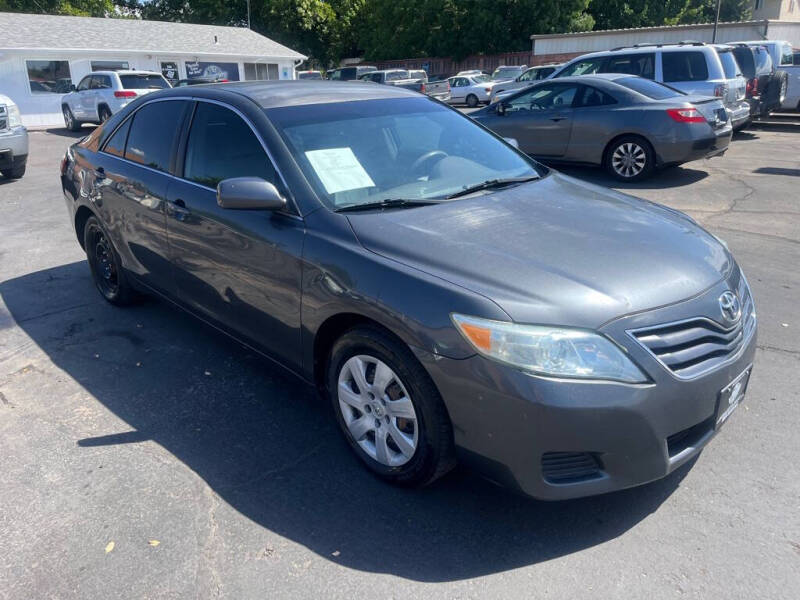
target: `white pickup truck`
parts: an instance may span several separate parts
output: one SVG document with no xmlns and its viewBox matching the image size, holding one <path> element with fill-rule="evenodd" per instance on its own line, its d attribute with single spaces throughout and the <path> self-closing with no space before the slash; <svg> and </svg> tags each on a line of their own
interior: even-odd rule
<svg viewBox="0 0 800 600">
<path fill-rule="evenodd" d="M 62 97 L 62 110 L 66 127 L 72 131 L 77 131 L 83 123 L 101 123 L 139 96 L 157 90 L 171 87 L 169 83 L 160 73 L 143 71 L 97 71 L 83 77 L 77 86 L 72 86 L 72 91 Z"/>
<path fill-rule="evenodd" d="M 7 96 L 0 94 L 0 173 L 4 177 L 11 179 L 20 179 L 25 173 L 29 145 L 27 129 L 23 126 L 19 109 L 15 103 Z"/>
</svg>

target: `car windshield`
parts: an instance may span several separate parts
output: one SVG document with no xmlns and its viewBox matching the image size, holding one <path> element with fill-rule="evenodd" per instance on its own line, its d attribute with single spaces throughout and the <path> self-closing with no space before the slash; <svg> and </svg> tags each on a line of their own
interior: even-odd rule
<svg viewBox="0 0 800 600">
<path fill-rule="evenodd" d="M 647 79 L 639 77 L 628 77 L 615 80 L 615 83 L 619 84 L 647 97 L 657 100 L 666 99 L 684 95 L 684 93 L 672 87 Z"/>
<path fill-rule="evenodd" d="M 483 83 L 489 81 L 490 81 L 491 78 L 487 75 L 483 74 L 478 74 L 480 75 L 476 75 L 472 76 L 472 78 L 475 83 Z"/>
<path fill-rule="evenodd" d="M 492 79 L 494 80 L 514 78 L 518 76 L 524 69 L 516 67 L 514 68 L 498 68 L 493 72 Z"/>
<path fill-rule="evenodd" d="M 385 76 L 386 81 L 394 81 L 408 79 L 409 75 L 407 71 L 392 71 L 386 73 L 386 78 Z"/>
<path fill-rule="evenodd" d="M 392 200 L 443 200 L 447 196 L 487 181 L 515 178 L 537 178 L 539 174 L 534 163 L 464 116 L 427 98 L 400 98 L 295 106 L 266 109 L 265 113 L 276 127 L 305 176 L 328 207 L 335 209 Z"/>
<path fill-rule="evenodd" d="M 734 79 L 737 77 L 741 76 L 741 72 L 732 51 L 723 51 L 718 53 L 721 61 L 726 79 Z"/>
<path fill-rule="evenodd" d="M 119 76 L 123 89 L 164 89 L 170 87 L 169 83 L 160 75 L 154 74 L 127 74 Z"/>
</svg>

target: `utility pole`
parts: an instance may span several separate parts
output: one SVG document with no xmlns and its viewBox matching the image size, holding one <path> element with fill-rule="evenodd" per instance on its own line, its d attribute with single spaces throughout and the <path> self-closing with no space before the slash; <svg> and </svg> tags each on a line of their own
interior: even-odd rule
<svg viewBox="0 0 800 600">
<path fill-rule="evenodd" d="M 247 0 L 247 25 L 248 29 L 251 29 L 250 12 L 250 0 Z"/>
<path fill-rule="evenodd" d="M 713 31 L 712 38 L 712 43 L 716 43 L 717 31 L 719 19 L 720 12 L 721 0 L 716 0 L 716 14 Z"/>
</svg>

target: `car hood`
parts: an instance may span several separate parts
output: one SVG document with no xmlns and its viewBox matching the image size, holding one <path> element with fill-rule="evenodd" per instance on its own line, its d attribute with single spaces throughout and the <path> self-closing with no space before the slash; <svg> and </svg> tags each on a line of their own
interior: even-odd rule
<svg viewBox="0 0 800 600">
<path fill-rule="evenodd" d="M 509 189 L 430 206 L 347 215 L 357 237 L 364 248 L 493 299 L 516 322 L 556 324 L 595 328 L 619 316 L 685 300 L 711 287 L 728 274 L 734 261 L 718 240 L 680 212 L 555 173 L 543 179 Z"/>
</svg>

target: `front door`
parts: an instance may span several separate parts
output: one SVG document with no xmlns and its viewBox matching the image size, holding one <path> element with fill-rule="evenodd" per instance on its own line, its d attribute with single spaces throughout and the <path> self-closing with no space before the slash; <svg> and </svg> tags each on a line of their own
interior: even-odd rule
<svg viewBox="0 0 800 600">
<path fill-rule="evenodd" d="M 79 83 L 76 89 L 77 101 L 73 103 L 72 109 L 75 117 L 79 119 L 84 119 L 90 116 L 89 115 L 87 108 L 90 96 L 93 92 L 91 90 L 92 76 L 90 75 L 83 78 Z"/>
<path fill-rule="evenodd" d="M 282 361 L 300 367 L 300 313 L 301 263 L 304 228 L 304 220 L 290 212 L 221 209 L 216 200 L 216 186 L 222 180 L 235 177 L 254 176 L 270 181 L 285 193 L 275 169 L 254 131 L 244 119 L 230 108 L 214 103 L 199 101 L 196 106 L 186 145 L 182 179 L 172 180 L 168 192 L 167 227 L 176 284 L 180 301 L 188 307 L 252 343 L 256 347 Z"/>
<path fill-rule="evenodd" d="M 570 139 L 573 111 L 572 104 L 578 88 L 578 84 L 554 83 L 538 85 L 530 90 L 504 103 L 504 114 L 493 120 L 490 127 L 505 137 L 515 138 L 518 142 L 521 150 L 531 155 L 545 157 L 561 157 L 566 153 Z"/>
</svg>

